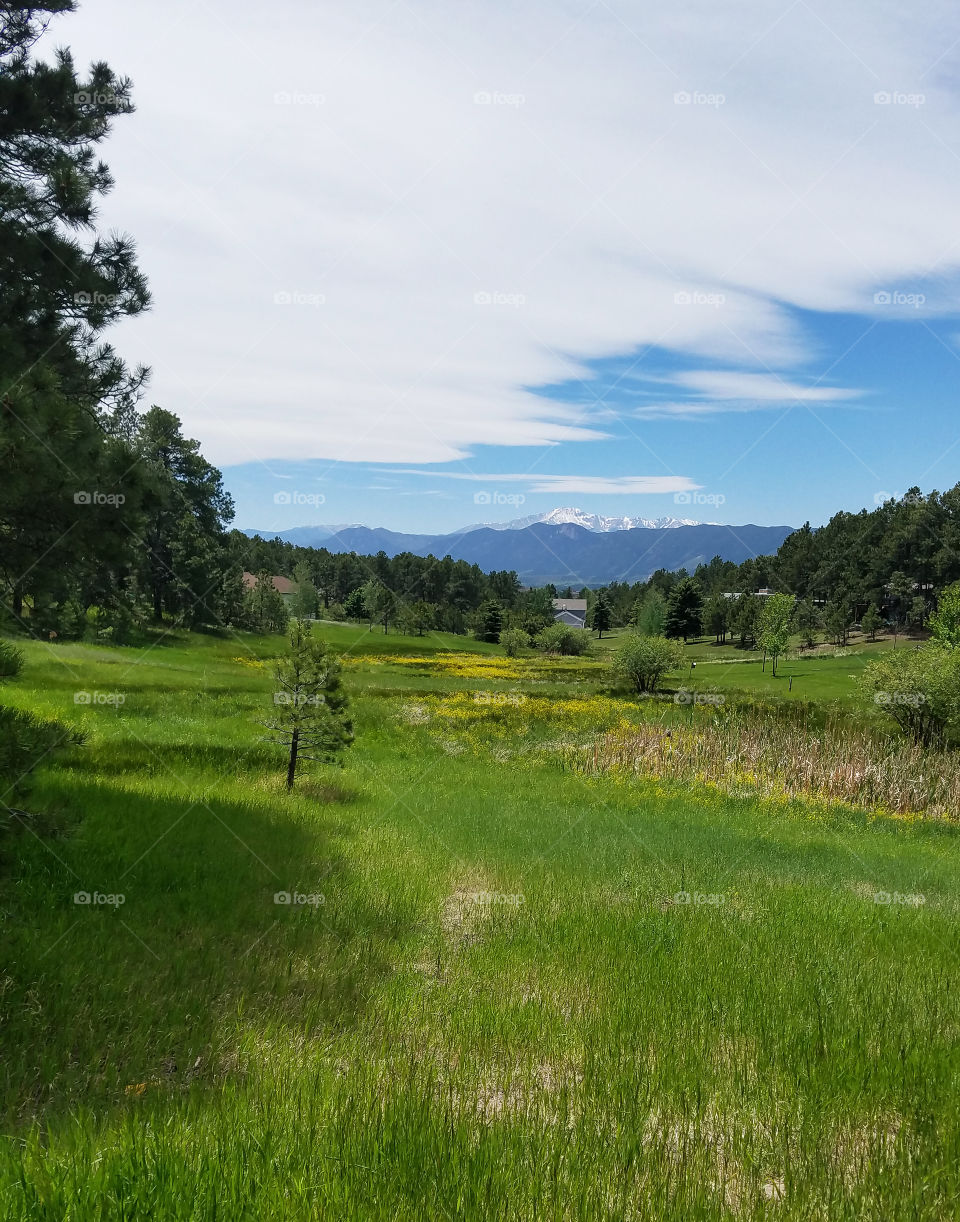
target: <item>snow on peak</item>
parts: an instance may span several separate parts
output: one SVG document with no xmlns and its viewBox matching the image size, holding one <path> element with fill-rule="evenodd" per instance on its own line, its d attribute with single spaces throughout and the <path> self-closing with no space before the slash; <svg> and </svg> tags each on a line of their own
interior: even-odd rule
<svg viewBox="0 0 960 1222">
<path fill-rule="evenodd" d="M 575 507 L 561 507 L 539 514 L 533 514 L 506 522 L 481 523 L 465 528 L 466 531 L 485 528 L 500 530 L 511 530 L 522 529 L 537 523 L 556 524 L 574 524 L 596 533 L 602 533 L 639 528 L 656 529 L 671 529 L 684 526 L 711 525 L 716 523 L 704 523 L 696 520 L 667 517 L 653 519 L 624 516 L 608 516 L 587 512 Z"/>
</svg>

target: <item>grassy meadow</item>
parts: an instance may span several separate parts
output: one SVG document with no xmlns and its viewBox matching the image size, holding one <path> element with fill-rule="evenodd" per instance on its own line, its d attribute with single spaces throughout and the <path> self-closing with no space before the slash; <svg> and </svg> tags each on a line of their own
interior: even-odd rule
<svg viewBox="0 0 960 1222">
<path fill-rule="evenodd" d="M 87 739 L 38 771 L 21 810 L 0 833 L 2 941 L 0 1216 L 6 1219 L 511 1219 L 954 1219 L 960 1209 L 960 1012 L 960 841 L 954 820 L 755 790 L 744 776 L 717 779 L 656 767 L 605 766 L 599 744 L 655 731 L 675 754 L 686 733 L 748 701 L 827 710 L 872 733 L 878 714 L 857 695 L 854 679 L 871 647 L 783 663 L 776 679 L 741 651 L 689 647 L 697 668 L 669 677 L 669 689 L 723 695 L 724 703 L 644 701 L 613 685 L 603 658 L 505 658 L 498 648 L 454 637 L 413 638 L 324 624 L 319 631 L 342 652 L 357 738 L 342 767 L 314 767 L 288 796 L 279 751 L 261 739 L 273 689 L 269 663 L 283 639 L 169 633 L 137 648 L 28 642 L 23 673 L 0 690 L 2 701 L 82 727 Z M 785 711 L 783 744 L 800 731 L 796 711 Z"/>
</svg>

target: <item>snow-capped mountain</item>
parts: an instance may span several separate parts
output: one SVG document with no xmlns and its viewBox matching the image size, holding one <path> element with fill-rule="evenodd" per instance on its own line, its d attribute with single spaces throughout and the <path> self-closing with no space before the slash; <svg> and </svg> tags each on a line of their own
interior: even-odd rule
<svg viewBox="0 0 960 1222">
<path fill-rule="evenodd" d="M 698 520 L 664 517 L 652 519 L 642 517 L 608 516 L 587 512 L 575 507 L 561 507 L 539 514 L 533 514 L 506 522 L 480 523 L 463 528 L 459 533 L 481 529 L 506 530 L 522 529 L 537 523 L 544 523 L 552 525 L 573 524 L 596 533 L 602 533 L 639 528 L 654 529 L 671 529 L 684 526 L 713 525 L 717 523 L 703 523 Z"/>
<path fill-rule="evenodd" d="M 657 569 L 693 571 L 699 563 L 708 563 L 715 555 L 739 564 L 749 557 L 774 554 L 793 528 L 746 525 L 686 524 L 667 518 L 651 524 L 643 519 L 604 519 L 569 509 L 556 512 L 579 515 L 576 520 L 537 515 L 526 521 L 433 536 L 405 534 L 383 528 L 349 527 L 330 534 L 330 527 L 301 527 L 281 532 L 279 537 L 299 546 L 324 548 L 335 553 L 352 552 L 367 557 L 382 551 L 392 557 L 404 552 L 463 560 L 486 571 L 513 570 L 526 585 L 601 586 L 613 580 L 645 581 Z"/>
</svg>

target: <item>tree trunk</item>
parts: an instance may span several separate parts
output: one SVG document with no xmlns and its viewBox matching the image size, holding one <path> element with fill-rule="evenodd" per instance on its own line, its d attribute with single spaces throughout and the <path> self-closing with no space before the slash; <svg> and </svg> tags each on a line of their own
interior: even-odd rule
<svg viewBox="0 0 960 1222">
<path fill-rule="evenodd" d="M 162 588 L 160 584 L 155 582 L 153 586 L 153 605 L 154 619 L 158 622 L 162 622 Z"/>
<path fill-rule="evenodd" d="M 15 617 L 19 620 L 22 618 L 23 606 L 23 590 L 22 586 L 19 582 L 13 587 L 12 598 L 12 609 Z"/>
<path fill-rule="evenodd" d="M 287 790 L 289 791 L 293 789 L 295 779 L 299 738 L 299 729 L 294 729 L 292 733 L 287 774 Z"/>
</svg>

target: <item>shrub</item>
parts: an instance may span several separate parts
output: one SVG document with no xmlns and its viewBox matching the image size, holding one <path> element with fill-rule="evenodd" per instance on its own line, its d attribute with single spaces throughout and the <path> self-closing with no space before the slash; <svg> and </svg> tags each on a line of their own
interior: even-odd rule
<svg viewBox="0 0 960 1222">
<path fill-rule="evenodd" d="M 681 645 L 662 636 L 631 635 L 626 637 L 614 655 L 611 664 L 614 673 L 631 681 L 640 693 L 656 691 L 665 673 L 683 665 L 685 656 Z"/>
<path fill-rule="evenodd" d="M 530 646 L 530 637 L 522 628 L 511 628 L 500 632 L 500 643 L 508 657 L 516 657 L 523 650 Z"/>
<path fill-rule="evenodd" d="M 946 645 L 953 647 L 960 645 L 960 581 L 945 588 L 939 596 L 937 611 L 929 618 L 929 626 L 932 636 Z"/>
<path fill-rule="evenodd" d="M 572 627 L 559 623 L 554 623 L 539 633 L 535 639 L 536 646 L 546 652 L 560 654 L 566 656 L 580 656 L 586 653 L 591 643 L 590 633 L 585 629 Z"/>
<path fill-rule="evenodd" d="M 23 655 L 21 650 L 8 641 L 0 639 L 0 678 L 10 678 L 19 674 L 23 664 Z"/>
<path fill-rule="evenodd" d="M 908 648 L 890 651 L 867 666 L 861 680 L 862 687 L 873 697 L 876 704 L 887 712 L 900 727 L 922 746 L 940 745 L 945 741 L 948 728 L 960 725 L 960 652 L 934 640 L 916 649 Z"/>
</svg>

